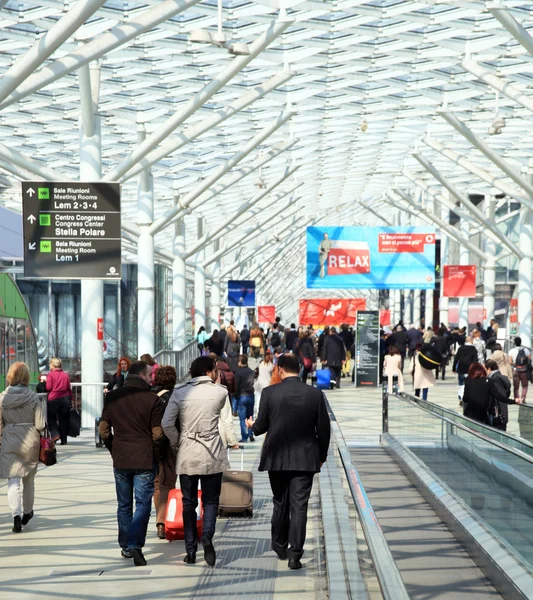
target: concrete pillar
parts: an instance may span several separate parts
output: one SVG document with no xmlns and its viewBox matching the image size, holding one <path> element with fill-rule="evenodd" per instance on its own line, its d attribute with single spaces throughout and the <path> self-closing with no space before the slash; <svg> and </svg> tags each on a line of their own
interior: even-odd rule
<svg viewBox="0 0 533 600">
<path fill-rule="evenodd" d="M 153 184 L 149 170 L 145 169 L 139 174 L 138 191 L 138 212 L 137 223 L 139 230 L 137 264 L 138 262 L 138 300 L 137 321 L 138 325 L 137 336 L 138 346 L 137 351 L 139 356 L 146 353 L 154 355 L 155 351 L 155 290 L 154 238 L 148 230 L 154 219 L 154 207 Z M 147 136 L 143 125 L 139 130 L 137 142 L 142 143 Z"/>
<path fill-rule="evenodd" d="M 174 226 L 173 252 L 175 256 L 173 263 L 172 311 L 173 319 L 173 350 L 180 350 L 184 348 L 186 343 L 186 265 L 184 256 L 185 252 L 185 224 L 183 219 L 179 219 Z M 177 196 L 174 201 L 177 203 Z"/>
<path fill-rule="evenodd" d="M 404 301 L 403 320 L 404 326 L 408 326 L 413 323 L 413 290 L 403 290 Z"/>
<path fill-rule="evenodd" d="M 81 382 L 85 384 L 102 383 L 104 374 L 103 359 L 103 342 L 97 339 L 97 321 L 104 318 L 104 285 L 103 280 L 81 280 Z M 101 125 L 99 115 L 94 115 L 94 135 L 86 135 L 82 128 L 80 143 L 80 181 L 95 182 L 101 180 Z M 83 389 L 82 396 L 82 428 L 94 428 L 95 419 L 101 416 L 103 404 L 102 387 L 92 386 Z"/>
<path fill-rule="evenodd" d="M 469 298 L 463 297 L 458 298 L 459 304 L 459 328 L 468 327 L 469 321 Z M 460 248 L 459 261 L 460 265 L 468 265 L 470 261 L 470 254 L 469 249 L 461 245 Z M 460 230 L 463 236 L 468 240 L 470 233 L 469 223 L 465 219 L 461 218 L 460 225 Z"/>
<path fill-rule="evenodd" d="M 421 315 L 421 290 L 416 288 L 413 292 L 413 323 L 416 328 L 420 327 Z"/>
<path fill-rule="evenodd" d="M 398 289 L 393 290 L 394 302 L 394 318 L 393 325 L 397 325 L 402 319 L 401 302 L 402 304 L 402 292 Z"/>
<path fill-rule="evenodd" d="M 520 213 L 519 248 L 526 255 L 519 262 L 518 303 L 518 309 L 519 335 L 522 339 L 522 343 L 531 348 L 532 313 L 531 313 L 533 296 L 532 291 L 532 266 L 533 238 L 533 217 L 532 213 L 529 209 L 522 207 Z"/>
<path fill-rule="evenodd" d="M 484 312 L 484 327 L 487 328 L 490 324 L 490 320 L 494 317 L 496 282 L 496 243 L 491 237 L 485 236 L 484 250 L 489 257 L 484 266 L 483 278 L 484 298 L 483 302 Z M 489 204 L 485 207 L 489 220 L 494 221 L 495 217 L 496 198 L 494 196 L 486 197 L 485 202 Z"/>
<path fill-rule="evenodd" d="M 201 326 L 205 326 L 209 333 L 209 324 L 206 325 L 206 289 L 205 270 L 202 263 L 205 259 L 205 250 L 203 249 L 197 253 L 194 280 L 194 294 L 195 316 L 195 321 L 194 328 L 196 333 Z M 198 218 L 197 225 L 197 235 L 198 239 L 202 238 L 204 234 L 204 224 L 202 218 Z"/>
<path fill-rule="evenodd" d="M 439 311 L 439 323 L 449 324 L 449 299 L 443 296 L 443 278 L 444 266 L 448 264 L 449 258 L 449 238 L 445 233 L 441 231 L 441 247 L 440 275 L 441 279 L 440 286 Z M 447 223 L 449 223 L 450 210 L 445 206 L 441 204 L 441 219 Z"/>
</svg>

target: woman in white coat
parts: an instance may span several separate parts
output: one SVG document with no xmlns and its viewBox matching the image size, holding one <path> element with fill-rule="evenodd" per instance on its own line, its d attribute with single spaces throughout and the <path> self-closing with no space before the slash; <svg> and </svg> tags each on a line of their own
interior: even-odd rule
<svg viewBox="0 0 533 600">
<path fill-rule="evenodd" d="M 400 392 L 404 392 L 404 382 L 401 368 L 402 366 L 402 357 L 398 349 L 395 345 L 390 345 L 389 352 L 384 358 L 383 371 L 384 376 L 387 376 L 388 380 L 388 392 L 392 394 L 393 388 L 393 378 L 397 376 L 398 382 L 398 387 Z"/>
<path fill-rule="evenodd" d="M 420 393 L 422 390 L 422 399 L 427 401 L 429 388 L 434 387 L 436 382 L 434 372 L 425 368 L 420 364 L 419 357 L 422 346 L 421 344 L 417 344 L 416 350 L 411 362 L 411 368 L 410 368 L 413 378 L 413 384 L 415 391 L 415 396 L 420 398 Z"/>
<path fill-rule="evenodd" d="M 9 369 L 7 375 L 8 388 L 0 397 L 0 423 L 1 427 L 0 476 L 8 479 L 8 500 L 14 522 L 13 533 L 21 533 L 22 525 L 26 525 L 33 516 L 34 494 L 34 481 L 37 470 L 40 447 L 40 432 L 45 426 L 42 405 L 36 393 L 27 388 L 30 377 L 28 366 L 22 362 L 15 362 Z"/>
</svg>

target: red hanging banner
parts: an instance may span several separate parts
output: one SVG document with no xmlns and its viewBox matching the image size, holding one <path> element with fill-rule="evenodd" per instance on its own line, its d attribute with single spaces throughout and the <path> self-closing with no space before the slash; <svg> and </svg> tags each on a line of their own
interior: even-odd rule
<svg viewBox="0 0 533 600">
<path fill-rule="evenodd" d="M 366 299 L 362 298 L 355 298 L 351 299 L 301 299 L 299 305 L 299 323 L 303 325 L 339 325 L 345 323 L 352 325 L 355 324 L 356 314 L 358 310 L 366 310 Z"/>
<path fill-rule="evenodd" d="M 380 312 L 380 324 L 382 327 L 391 325 L 391 311 L 386 309 L 381 309 Z"/>
<path fill-rule="evenodd" d="M 276 309 L 274 305 L 267 305 L 263 306 L 257 306 L 257 321 L 260 323 L 274 323 L 276 316 Z"/>
<path fill-rule="evenodd" d="M 443 296 L 448 297 L 463 297 L 474 298 L 476 295 L 476 266 L 472 265 L 444 265 L 443 270 Z"/>
<path fill-rule="evenodd" d="M 104 339 L 104 319 L 102 318 L 97 318 L 97 340 L 101 341 L 102 340 Z"/>
</svg>

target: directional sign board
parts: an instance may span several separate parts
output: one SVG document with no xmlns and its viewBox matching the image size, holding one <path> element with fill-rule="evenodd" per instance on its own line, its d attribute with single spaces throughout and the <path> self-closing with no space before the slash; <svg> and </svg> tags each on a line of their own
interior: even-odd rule
<svg viewBox="0 0 533 600">
<path fill-rule="evenodd" d="M 116 183 L 62 182 L 22 182 L 24 238 L 24 276 L 35 278 L 67 278 L 84 279 L 88 278 L 121 279 L 121 236 L 120 185 Z"/>
</svg>

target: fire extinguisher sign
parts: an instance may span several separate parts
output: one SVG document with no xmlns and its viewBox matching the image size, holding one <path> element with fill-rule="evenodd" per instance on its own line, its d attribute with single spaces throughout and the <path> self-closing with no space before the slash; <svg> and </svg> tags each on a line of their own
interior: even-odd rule
<svg viewBox="0 0 533 600">
<path fill-rule="evenodd" d="M 315 289 L 433 289 L 435 285 L 435 258 L 436 238 L 435 231 L 430 228 L 414 227 L 309 227 L 307 231 L 307 288 Z"/>
</svg>

